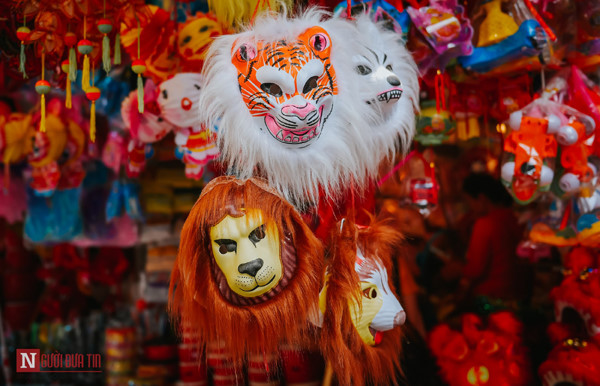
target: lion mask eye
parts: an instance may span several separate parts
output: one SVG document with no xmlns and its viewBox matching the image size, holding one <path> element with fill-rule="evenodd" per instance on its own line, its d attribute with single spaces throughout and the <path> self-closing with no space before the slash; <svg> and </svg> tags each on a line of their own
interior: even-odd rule
<svg viewBox="0 0 600 386">
<path fill-rule="evenodd" d="M 266 235 L 265 232 L 265 226 L 264 224 L 256 228 L 250 233 L 248 237 L 252 243 L 256 246 L 257 243 L 264 239 Z"/>
<path fill-rule="evenodd" d="M 219 239 L 214 241 L 219 245 L 219 253 L 224 254 L 237 251 L 237 244 L 235 241 L 228 239 Z"/>
</svg>

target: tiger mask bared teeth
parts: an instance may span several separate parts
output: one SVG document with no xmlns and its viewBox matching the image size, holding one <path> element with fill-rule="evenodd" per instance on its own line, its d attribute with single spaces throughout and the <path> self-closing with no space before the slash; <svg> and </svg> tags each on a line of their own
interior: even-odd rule
<svg viewBox="0 0 600 386">
<path fill-rule="evenodd" d="M 253 25 L 238 34 L 219 36 L 209 50 L 203 71 L 206 81 L 199 102 L 199 115 L 208 127 L 219 126 L 219 149 L 229 172 L 242 179 L 258 176 L 262 177 L 298 209 L 302 210 L 318 202 L 320 194 L 334 200 L 346 195 L 350 180 L 359 191 L 377 173 L 382 151 L 371 141 L 364 141 L 366 128 L 377 122 L 377 112 L 360 99 L 361 90 L 353 64 L 355 29 L 348 23 L 333 23 L 326 12 L 313 8 L 291 18 L 283 14 L 265 14 L 257 17 Z"/>
<path fill-rule="evenodd" d="M 259 126 L 267 131 L 281 143 L 305 146 L 321 134 L 322 126 L 333 110 L 333 95 L 337 94 L 334 70 L 330 63 L 331 39 L 325 30 L 319 27 L 313 27 L 308 29 L 293 42 L 282 40 L 266 44 L 259 42 L 254 46 L 247 43 L 241 44 L 231 59 L 238 71 L 238 81 L 244 102 Z"/>
</svg>

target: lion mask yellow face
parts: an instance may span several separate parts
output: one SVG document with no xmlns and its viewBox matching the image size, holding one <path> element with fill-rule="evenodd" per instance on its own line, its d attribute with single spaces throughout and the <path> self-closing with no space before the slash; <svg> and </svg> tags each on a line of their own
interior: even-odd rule
<svg viewBox="0 0 600 386">
<path fill-rule="evenodd" d="M 261 210 L 246 211 L 242 217 L 232 217 L 228 215 L 210 229 L 210 236 L 213 255 L 217 265 L 225 277 L 230 290 L 243 297 L 254 297 L 261 296 L 277 286 L 283 276 L 283 267 L 280 249 L 280 238 L 276 224 L 271 222 L 264 222 Z"/>
</svg>

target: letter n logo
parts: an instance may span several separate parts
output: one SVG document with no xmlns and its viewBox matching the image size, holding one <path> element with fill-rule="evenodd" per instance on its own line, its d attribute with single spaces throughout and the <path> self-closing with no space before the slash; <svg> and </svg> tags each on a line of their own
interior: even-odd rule
<svg viewBox="0 0 600 386">
<path fill-rule="evenodd" d="M 16 368 L 16 372 L 40 372 L 40 349 L 17 349 Z"/>
</svg>

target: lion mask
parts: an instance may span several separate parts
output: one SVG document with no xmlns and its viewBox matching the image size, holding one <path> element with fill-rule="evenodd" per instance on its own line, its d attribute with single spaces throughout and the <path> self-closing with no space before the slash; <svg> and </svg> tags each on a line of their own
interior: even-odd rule
<svg viewBox="0 0 600 386">
<path fill-rule="evenodd" d="M 322 270 L 323 248 L 294 208 L 259 179 L 241 180 L 228 176 L 214 179 L 203 190 L 199 199 L 191 211 L 182 230 L 180 247 L 171 280 L 169 309 L 173 317 L 181 322 L 179 326 L 193 326 L 201 344 L 210 343 L 225 346 L 235 363 L 240 363 L 247 353 L 276 354 L 279 344 L 303 341 L 308 330 L 308 314 L 317 306 Z"/>
</svg>

